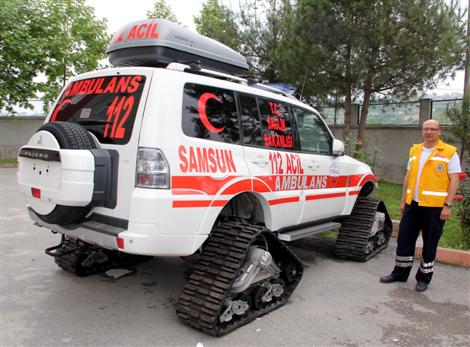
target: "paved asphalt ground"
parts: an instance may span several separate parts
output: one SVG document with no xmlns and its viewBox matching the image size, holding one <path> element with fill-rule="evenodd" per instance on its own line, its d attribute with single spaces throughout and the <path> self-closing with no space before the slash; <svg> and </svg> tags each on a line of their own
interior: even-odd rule
<svg viewBox="0 0 470 347">
<path fill-rule="evenodd" d="M 470 346 L 470 269 L 437 264 L 434 280 L 426 293 L 416 293 L 414 289 L 415 281 L 384 285 L 379 283 L 378 278 L 391 270 L 396 243 L 392 240 L 387 250 L 367 263 L 355 263 L 338 260 L 333 255 L 334 240 L 314 238 L 292 244 L 294 250 L 305 264 L 305 272 L 303 278 L 287 305 L 221 338 L 208 336 L 181 324 L 175 315 L 174 306 L 183 286 L 185 265 L 180 258 L 156 258 L 137 266 L 132 274 L 114 280 L 103 274 L 82 278 L 75 277 L 56 267 L 52 258 L 44 254 L 44 249 L 58 243 L 59 237 L 42 228 L 33 226 L 26 212 L 24 200 L 17 191 L 15 177 L 16 169 L 1 169 L 1 307 L 0 346 L 199 346 Z"/>
</svg>

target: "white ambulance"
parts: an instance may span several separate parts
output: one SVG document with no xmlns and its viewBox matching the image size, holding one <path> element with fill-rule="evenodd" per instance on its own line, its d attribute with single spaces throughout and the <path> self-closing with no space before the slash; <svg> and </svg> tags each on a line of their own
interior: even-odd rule
<svg viewBox="0 0 470 347">
<path fill-rule="evenodd" d="M 170 22 L 157 19 L 128 24 L 115 34 L 107 51 L 114 68 L 87 73 L 73 78 L 63 90 L 43 125 L 19 151 L 18 186 L 28 199 L 28 212 L 35 223 L 62 236 L 60 244 L 46 250 L 61 268 L 79 275 L 86 275 L 153 256 L 187 256 L 199 253 L 177 305 L 177 314 L 185 323 L 213 335 L 222 335 L 284 304 L 302 277 L 302 265 L 285 244 L 327 230 L 339 230 L 336 244 L 338 257 L 365 261 L 387 246 L 391 231 L 391 221 L 382 202 L 368 197 L 376 185 L 376 178 L 368 166 L 345 155 L 343 143 L 335 139 L 317 111 L 289 95 L 240 76 L 247 72 L 248 65 L 242 56 L 223 45 Z"/>
</svg>

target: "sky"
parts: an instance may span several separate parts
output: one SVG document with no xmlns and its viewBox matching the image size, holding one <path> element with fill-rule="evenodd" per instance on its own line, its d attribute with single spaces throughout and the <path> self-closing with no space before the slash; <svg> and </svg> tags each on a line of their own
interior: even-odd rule
<svg viewBox="0 0 470 347">
<path fill-rule="evenodd" d="M 154 0 L 86 0 L 87 5 L 95 8 L 95 15 L 99 18 L 106 18 L 108 22 L 108 29 L 110 34 L 114 33 L 122 26 L 131 22 L 147 18 L 146 12 L 152 8 Z M 193 21 L 193 17 L 199 14 L 202 6 L 203 0 L 167 0 L 166 2 L 170 5 L 178 20 L 190 29 L 195 30 L 195 26 Z M 427 94 L 436 94 L 438 95 L 463 92 L 464 75 L 463 71 L 458 71 L 454 80 L 450 79 L 440 82 L 437 88 Z M 468 7 L 468 0 L 459 0 L 460 6 L 464 9 Z"/>
</svg>

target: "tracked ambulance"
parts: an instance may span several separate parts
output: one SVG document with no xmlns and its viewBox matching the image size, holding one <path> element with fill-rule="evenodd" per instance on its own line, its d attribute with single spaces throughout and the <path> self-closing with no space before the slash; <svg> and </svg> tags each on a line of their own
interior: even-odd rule
<svg viewBox="0 0 470 347">
<path fill-rule="evenodd" d="M 197 255 L 176 307 L 176 312 L 181 321 L 208 334 L 220 336 L 285 304 L 302 278 L 302 263 L 289 248 L 288 243 L 328 230 L 337 230 L 336 252 L 339 257 L 356 261 L 365 261 L 387 247 L 392 225 L 384 204 L 369 197 L 376 185 L 376 178 L 368 166 L 344 154 L 344 144 L 335 138 L 317 111 L 288 94 L 244 77 L 248 70 L 245 58 L 222 44 L 165 20 L 158 19 L 135 22 L 125 26 L 115 34 L 107 51 L 113 68 L 82 74 L 70 80 L 59 96 L 42 126 L 19 151 L 17 180 L 20 191 L 27 197 L 29 215 L 35 224 L 60 235 L 60 243 L 45 250 L 61 268 L 80 277 L 152 257 Z"/>
</svg>

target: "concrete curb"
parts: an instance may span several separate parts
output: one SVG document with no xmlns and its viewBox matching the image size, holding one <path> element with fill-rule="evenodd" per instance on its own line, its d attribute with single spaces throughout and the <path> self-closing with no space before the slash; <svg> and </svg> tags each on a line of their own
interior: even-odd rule
<svg viewBox="0 0 470 347">
<path fill-rule="evenodd" d="M 16 163 L 0 163 L 0 168 L 17 168 L 18 166 L 18 164 Z"/>
<path fill-rule="evenodd" d="M 437 261 L 443 263 L 453 265 L 461 266 L 466 268 L 470 268 L 470 251 L 451 249 L 440 247 L 438 247 L 436 258 Z M 415 252 L 415 256 L 420 259 L 422 252 L 422 240 L 420 235 L 418 240 Z M 393 220 L 393 224 L 392 237 L 398 237 L 399 220 Z"/>
</svg>

